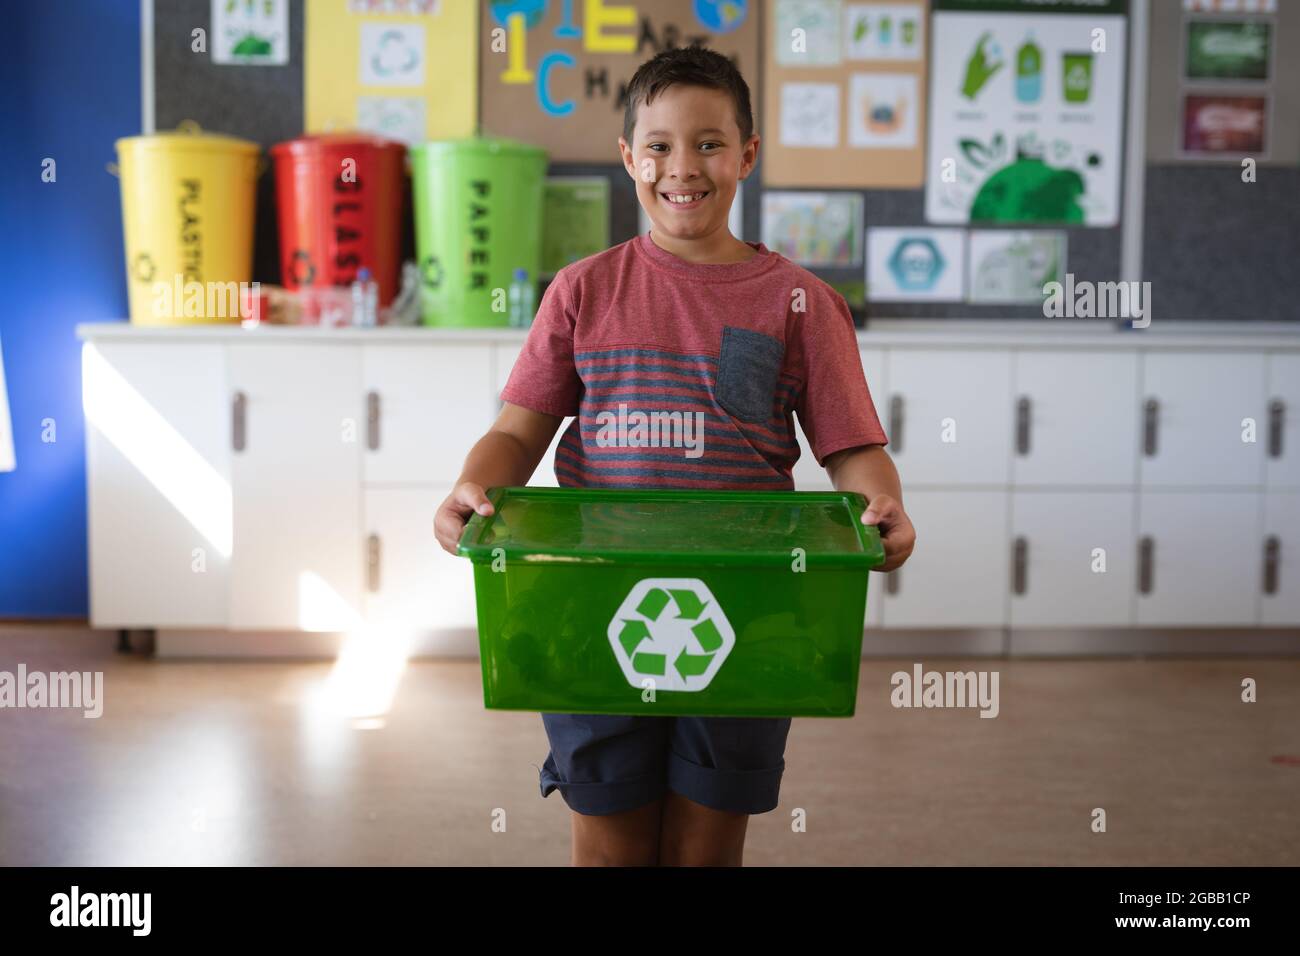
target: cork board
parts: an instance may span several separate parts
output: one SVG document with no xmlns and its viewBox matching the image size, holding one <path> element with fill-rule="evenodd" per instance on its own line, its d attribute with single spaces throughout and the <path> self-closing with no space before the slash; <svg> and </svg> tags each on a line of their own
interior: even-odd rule
<svg viewBox="0 0 1300 956">
<path fill-rule="evenodd" d="M 766 0 L 763 62 L 765 91 L 761 125 L 764 185 L 770 186 L 913 189 L 924 185 L 929 0 Z"/>
<path fill-rule="evenodd" d="M 732 58 L 748 82 L 753 99 L 759 90 L 757 0 L 641 0 L 622 4 L 606 0 L 541 3 L 482 0 L 479 43 L 481 132 L 526 141 L 545 149 L 553 162 L 619 163 L 617 140 L 622 132 L 626 85 L 639 65 L 663 49 L 698 43 Z"/>
</svg>

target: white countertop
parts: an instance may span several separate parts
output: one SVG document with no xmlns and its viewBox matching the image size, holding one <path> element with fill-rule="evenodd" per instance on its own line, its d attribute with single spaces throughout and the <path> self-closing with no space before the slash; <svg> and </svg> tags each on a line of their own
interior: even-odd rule
<svg viewBox="0 0 1300 956">
<path fill-rule="evenodd" d="M 856 334 L 861 348 L 907 347 L 924 348 L 1120 348 L 1145 347 L 1232 350 L 1300 349 L 1300 322 L 1223 323 L 1155 321 L 1145 330 L 1120 330 L 1109 320 L 1040 319 L 995 321 L 973 320 L 878 319 Z M 126 322 L 78 323 L 75 333 L 83 341 L 118 340 L 188 342 L 209 341 L 347 343 L 489 343 L 520 344 L 528 330 L 507 328 L 431 328 L 427 327 L 331 328 L 265 325 L 246 329 L 234 324 L 175 326 L 133 326 Z"/>
</svg>

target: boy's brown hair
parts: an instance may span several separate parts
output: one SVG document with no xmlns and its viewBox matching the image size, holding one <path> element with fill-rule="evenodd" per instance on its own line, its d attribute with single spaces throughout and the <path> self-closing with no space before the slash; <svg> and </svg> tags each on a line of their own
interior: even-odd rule
<svg viewBox="0 0 1300 956">
<path fill-rule="evenodd" d="M 694 45 L 663 51 L 641 65 L 634 74 L 627 88 L 623 136 L 629 146 L 632 142 L 638 104 L 647 103 L 673 85 L 691 85 L 721 90 L 729 94 L 733 100 L 742 143 L 747 142 L 753 132 L 754 126 L 748 85 L 730 59 L 716 51 Z"/>
</svg>

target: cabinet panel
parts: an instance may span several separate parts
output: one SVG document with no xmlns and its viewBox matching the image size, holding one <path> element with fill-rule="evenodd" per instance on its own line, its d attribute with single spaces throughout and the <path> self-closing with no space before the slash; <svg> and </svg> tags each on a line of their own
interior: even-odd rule
<svg viewBox="0 0 1300 956">
<path fill-rule="evenodd" d="M 1270 488 L 1300 490 L 1300 353 L 1279 353 L 1268 357 L 1268 387 L 1266 407 L 1267 426 L 1262 423 L 1260 439 L 1265 445 L 1266 465 L 1266 482 Z"/>
<path fill-rule="evenodd" d="M 368 489 L 365 494 L 365 532 L 367 547 L 366 609 L 369 622 L 420 629 L 471 628 L 476 626 L 475 599 L 472 565 L 467 558 L 450 555 L 439 546 L 433 533 L 434 511 L 452 489 L 452 484 L 420 488 Z"/>
<path fill-rule="evenodd" d="M 1264 536 L 1261 575 L 1262 580 L 1261 623 L 1270 626 L 1300 626 L 1300 492 L 1278 492 L 1264 495 Z"/>
<path fill-rule="evenodd" d="M 882 583 L 884 627 L 994 627 L 1006 624 L 1009 566 L 1007 551 L 1008 494 L 1004 492 L 904 490 L 904 503 L 917 531 L 917 548 L 906 564 L 890 575 L 873 575 L 873 584 Z M 889 577 L 895 577 L 894 592 L 890 594 Z"/>
<path fill-rule="evenodd" d="M 1194 352 L 1165 353 L 1148 352 L 1143 361 L 1143 406 L 1137 410 L 1144 421 L 1140 475 L 1143 487 L 1256 486 L 1262 483 L 1266 421 L 1264 397 L 1265 362 L 1262 354 L 1218 354 Z M 1254 418 L 1257 424 L 1257 441 L 1243 442 L 1243 419 Z M 1155 432 L 1150 437 L 1155 448 L 1148 447 L 1146 418 Z"/>
<path fill-rule="evenodd" d="M 232 499 L 224 349 L 221 345 L 100 342 L 82 346 L 83 402 L 86 417 L 90 618 L 95 627 L 224 627 L 227 621 L 232 530 Z"/>
<path fill-rule="evenodd" d="M 1139 434 L 1137 353 L 1109 352 L 1056 352 L 1022 351 L 1015 356 L 1014 410 L 1016 429 L 1012 473 L 1016 485 L 1131 486 L 1135 483 Z"/>
<path fill-rule="evenodd" d="M 891 441 L 891 452 L 906 488 L 918 485 L 1005 485 L 1009 479 L 1012 430 L 1011 357 L 1010 352 L 979 350 L 962 351 L 890 349 L 887 364 L 888 398 L 881 412 Z"/>
<path fill-rule="evenodd" d="M 348 630 L 360 621 L 362 565 L 360 451 L 363 440 L 359 350 L 330 344 L 233 345 L 228 348 L 230 389 L 234 400 L 243 395 L 243 449 L 232 452 L 232 481 L 234 493 L 234 557 L 231 570 L 231 626 L 237 629 L 278 628 L 320 631 Z"/>
<path fill-rule="evenodd" d="M 362 350 L 366 407 L 364 447 L 365 479 L 367 483 L 453 482 L 459 476 L 465 458 L 475 442 L 489 429 L 496 414 L 496 404 L 489 392 L 491 376 L 491 346 L 486 344 L 455 344 L 440 342 L 427 345 L 365 345 Z"/>
<path fill-rule="evenodd" d="M 1257 619 L 1261 557 L 1260 495 L 1247 492 L 1169 492 L 1143 492 L 1139 502 L 1139 535 L 1137 621 L 1142 625 L 1222 626 L 1254 624 Z M 1145 594 L 1141 585 L 1143 564 L 1151 569 Z M 1149 540 L 1150 561 L 1142 559 L 1142 539 Z"/>
<path fill-rule="evenodd" d="M 1053 492 L 1019 491 L 1012 496 L 1012 537 L 1009 556 L 1012 566 L 1010 613 L 1012 626 L 1107 626 L 1132 624 L 1134 609 L 1136 494 L 1119 492 Z"/>
</svg>

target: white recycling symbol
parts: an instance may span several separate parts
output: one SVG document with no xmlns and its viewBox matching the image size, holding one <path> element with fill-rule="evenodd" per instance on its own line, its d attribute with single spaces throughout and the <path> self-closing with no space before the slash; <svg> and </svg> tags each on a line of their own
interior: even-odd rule
<svg viewBox="0 0 1300 956">
<path fill-rule="evenodd" d="M 608 626 L 608 637 L 615 656 L 629 684 L 641 690 L 650 678 L 656 690 L 695 692 L 707 687 L 735 644 L 734 630 L 704 581 L 693 578 L 648 578 L 637 582 L 623 600 Z"/>
</svg>

